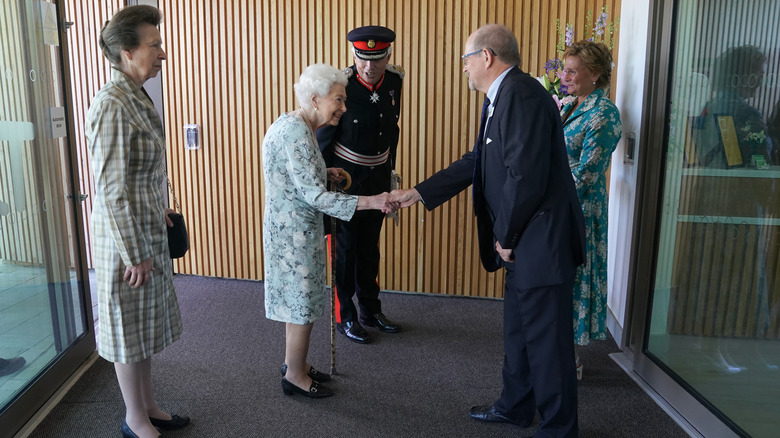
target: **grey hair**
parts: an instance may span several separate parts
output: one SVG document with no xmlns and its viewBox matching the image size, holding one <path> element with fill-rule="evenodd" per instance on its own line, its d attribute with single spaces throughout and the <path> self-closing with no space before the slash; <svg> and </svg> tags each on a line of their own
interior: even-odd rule
<svg viewBox="0 0 780 438">
<path fill-rule="evenodd" d="M 307 67 L 300 76 L 299 81 L 294 84 L 294 91 L 299 104 L 303 109 L 311 110 L 312 104 L 312 97 L 323 97 L 328 95 L 331 91 L 334 85 L 338 84 L 346 86 L 348 81 L 346 74 L 341 70 L 326 64 L 314 64 Z"/>
<path fill-rule="evenodd" d="M 489 48 L 499 60 L 509 65 L 520 67 L 521 61 L 517 39 L 510 29 L 505 26 L 497 24 L 489 24 L 481 27 L 474 32 L 473 47 L 474 50 Z"/>
<path fill-rule="evenodd" d="M 100 47 L 104 55 L 112 64 L 117 65 L 121 64 L 121 51 L 124 50 L 137 48 L 140 44 L 140 39 L 138 31 L 139 25 L 146 23 L 154 26 L 158 26 L 162 20 L 162 14 L 157 8 L 146 5 L 138 5 L 124 8 L 119 11 L 108 21 L 104 25 L 100 33 L 99 42 Z"/>
</svg>

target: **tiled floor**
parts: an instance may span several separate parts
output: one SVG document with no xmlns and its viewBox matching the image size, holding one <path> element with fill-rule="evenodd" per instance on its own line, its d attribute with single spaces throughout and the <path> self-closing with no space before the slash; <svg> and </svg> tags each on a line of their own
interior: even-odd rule
<svg viewBox="0 0 780 438">
<path fill-rule="evenodd" d="M 19 371 L 7 376 L 0 377 L 0 408 L 14 397 L 56 357 L 48 283 L 45 268 L 41 267 L 26 266 L 0 261 L 0 357 L 7 358 L 20 356 L 25 358 L 27 364 Z M 77 290 L 73 287 L 74 308 L 79 310 Z M 77 318 L 77 328 L 81 326 L 81 314 Z"/>
</svg>

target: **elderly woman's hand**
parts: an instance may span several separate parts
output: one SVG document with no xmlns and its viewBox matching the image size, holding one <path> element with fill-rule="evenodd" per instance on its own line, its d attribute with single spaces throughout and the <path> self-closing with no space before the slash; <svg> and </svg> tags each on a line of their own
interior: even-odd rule
<svg viewBox="0 0 780 438">
<path fill-rule="evenodd" d="M 152 270 L 153 271 L 152 259 L 151 257 L 134 266 L 128 266 L 122 279 L 129 284 L 131 287 L 136 288 L 143 286 L 150 280 Z"/>
<path fill-rule="evenodd" d="M 327 168 L 327 176 L 329 181 L 332 182 L 338 183 L 344 180 L 345 176 L 342 174 L 343 168 Z"/>
<path fill-rule="evenodd" d="M 175 210 L 174 210 L 170 208 L 165 208 L 165 217 L 166 223 L 168 227 L 173 227 L 174 224 L 173 223 L 169 216 L 169 215 L 173 213 L 175 214 L 176 213 Z"/>
<path fill-rule="evenodd" d="M 370 196 L 359 196 L 357 209 L 360 210 L 368 210 L 366 209 L 380 210 L 385 214 L 394 212 L 400 208 L 400 204 L 392 198 L 391 194 L 386 192 L 381 194 Z"/>
</svg>

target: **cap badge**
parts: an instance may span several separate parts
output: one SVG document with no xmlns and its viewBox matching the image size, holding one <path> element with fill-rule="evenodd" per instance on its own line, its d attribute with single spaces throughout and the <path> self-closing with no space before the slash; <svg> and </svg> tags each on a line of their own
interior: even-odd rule
<svg viewBox="0 0 780 438">
<path fill-rule="evenodd" d="M 367 45 L 368 48 L 373 49 L 376 45 L 376 44 L 375 40 L 368 40 Z"/>
</svg>

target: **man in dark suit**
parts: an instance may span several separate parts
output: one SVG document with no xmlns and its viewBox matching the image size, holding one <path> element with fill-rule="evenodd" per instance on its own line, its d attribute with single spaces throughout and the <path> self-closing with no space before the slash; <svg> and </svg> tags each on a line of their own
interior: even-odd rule
<svg viewBox="0 0 780 438">
<path fill-rule="evenodd" d="M 479 135 L 474 149 L 414 188 L 392 192 L 404 208 L 422 200 L 428 210 L 435 208 L 472 184 L 481 260 L 487 271 L 506 268 L 504 307 L 504 343 L 503 392 L 492 405 L 473 407 L 468 414 L 479 421 L 506 422 L 526 427 L 532 425 L 537 409 L 541 415 L 535 437 L 576 437 L 578 433 L 576 380 L 572 322 L 572 292 L 575 269 L 584 259 L 584 222 L 568 163 L 560 116 L 553 100 L 537 81 L 519 69 L 520 60 L 517 40 L 508 28 L 498 25 L 485 25 L 467 39 L 463 61 L 470 87 L 487 94 Z"/>
</svg>

